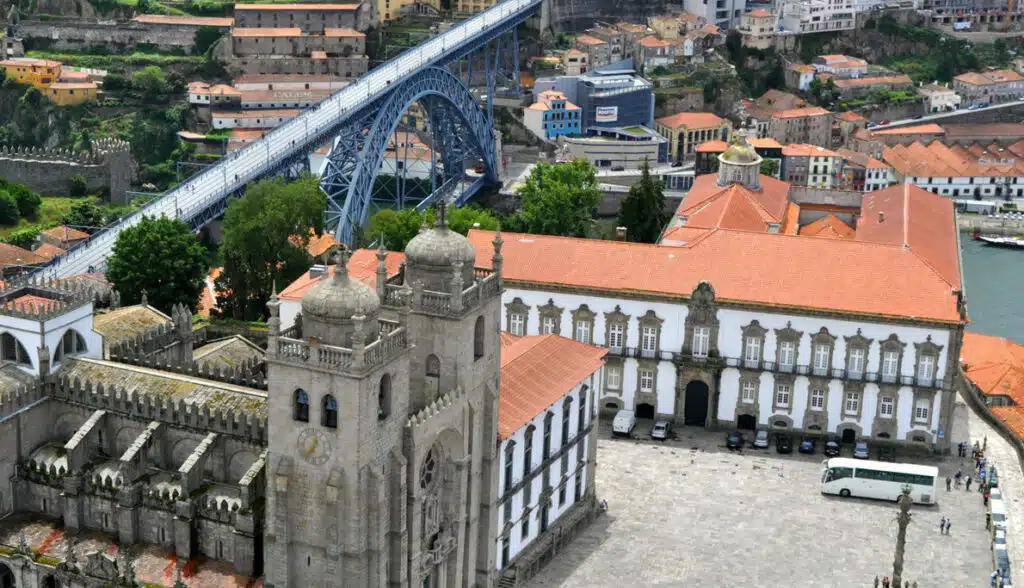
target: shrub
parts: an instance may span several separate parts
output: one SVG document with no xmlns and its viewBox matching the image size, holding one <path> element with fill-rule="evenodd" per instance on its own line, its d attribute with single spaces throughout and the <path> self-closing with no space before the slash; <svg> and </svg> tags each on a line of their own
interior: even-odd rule
<svg viewBox="0 0 1024 588">
<path fill-rule="evenodd" d="M 20 217 L 31 220 L 35 220 L 38 216 L 42 201 L 40 196 L 24 185 L 18 184 L 10 184 L 5 188 L 14 198 L 18 208 Z"/>
<path fill-rule="evenodd" d="M 5 191 L 0 191 L 0 225 L 12 226 L 17 224 L 20 220 L 20 216 L 15 198 L 9 193 Z"/>
<path fill-rule="evenodd" d="M 24 229 L 16 230 L 9 234 L 5 241 L 10 244 L 26 249 L 30 249 L 33 244 L 36 240 L 40 232 L 39 227 L 30 227 Z"/>
<path fill-rule="evenodd" d="M 88 188 L 86 179 L 81 175 L 77 174 L 72 176 L 68 179 L 68 186 L 69 194 L 73 197 L 81 197 L 87 195 Z"/>
</svg>

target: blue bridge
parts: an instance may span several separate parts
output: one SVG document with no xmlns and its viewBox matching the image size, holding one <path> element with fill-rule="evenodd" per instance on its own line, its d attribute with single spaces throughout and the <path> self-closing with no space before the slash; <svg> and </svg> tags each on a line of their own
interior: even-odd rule
<svg viewBox="0 0 1024 588">
<path fill-rule="evenodd" d="M 90 240 L 37 270 L 58 278 L 103 268 L 121 230 L 136 225 L 144 215 L 182 218 L 197 230 L 225 212 L 230 196 L 242 193 L 247 184 L 268 176 L 294 173 L 308 168 L 310 154 L 324 144 L 332 144 L 321 174 L 321 186 L 329 200 L 324 222 L 340 242 L 351 243 L 369 217 L 374 198 L 375 178 L 404 114 L 416 101 L 424 107 L 441 165 L 432 165 L 430 194 L 417 203 L 421 208 L 442 197 L 461 205 L 483 187 L 499 182 L 492 104 L 500 73 L 508 74 L 512 84 L 518 84 L 518 39 L 515 27 L 535 15 L 543 0 L 506 0 L 381 65 L 317 105 L 185 181 L 129 216 L 93 235 Z M 408 204 L 401 188 L 381 204 L 401 207 Z M 484 79 L 486 101 L 473 95 L 470 88 L 477 80 Z M 466 174 L 467 163 L 475 168 L 473 174 Z"/>
</svg>

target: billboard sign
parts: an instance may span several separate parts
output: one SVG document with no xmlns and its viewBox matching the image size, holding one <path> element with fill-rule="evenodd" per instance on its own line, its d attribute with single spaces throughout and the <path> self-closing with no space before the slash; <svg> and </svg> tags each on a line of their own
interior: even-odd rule
<svg viewBox="0 0 1024 588">
<path fill-rule="evenodd" d="M 599 123 L 608 123 L 617 121 L 617 106 L 596 107 L 595 116 L 595 121 Z"/>
</svg>

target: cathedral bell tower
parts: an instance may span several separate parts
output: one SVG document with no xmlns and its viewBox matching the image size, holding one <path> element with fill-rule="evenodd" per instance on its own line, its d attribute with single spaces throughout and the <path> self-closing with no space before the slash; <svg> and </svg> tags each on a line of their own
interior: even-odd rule
<svg viewBox="0 0 1024 588">
<path fill-rule="evenodd" d="M 408 308 L 399 308 L 396 322 L 381 318 L 379 297 L 371 288 L 347 275 L 348 252 L 342 251 L 333 275 L 322 279 L 303 297 L 301 333 L 284 338 L 279 331 L 277 294 L 271 298 L 268 349 L 268 445 L 266 525 L 264 550 L 266 586 L 279 588 L 302 587 L 382 586 L 404 581 L 406 556 L 404 544 L 405 462 L 401 452 L 408 411 L 409 369 Z"/>
</svg>

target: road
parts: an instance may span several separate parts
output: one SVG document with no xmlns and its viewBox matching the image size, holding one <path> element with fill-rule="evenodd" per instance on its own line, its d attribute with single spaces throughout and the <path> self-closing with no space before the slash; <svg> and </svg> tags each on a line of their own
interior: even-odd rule
<svg viewBox="0 0 1024 588">
<path fill-rule="evenodd" d="M 969 113 L 980 113 L 1019 106 L 1024 107 L 1024 100 L 1009 102 L 977 108 L 973 110 L 967 108 L 963 108 L 953 111 L 927 114 L 919 118 L 912 118 L 893 121 L 885 125 L 876 125 L 869 130 L 873 131 L 896 128 L 903 126 L 916 125 L 939 121 L 946 118 L 963 115 Z"/>
</svg>

